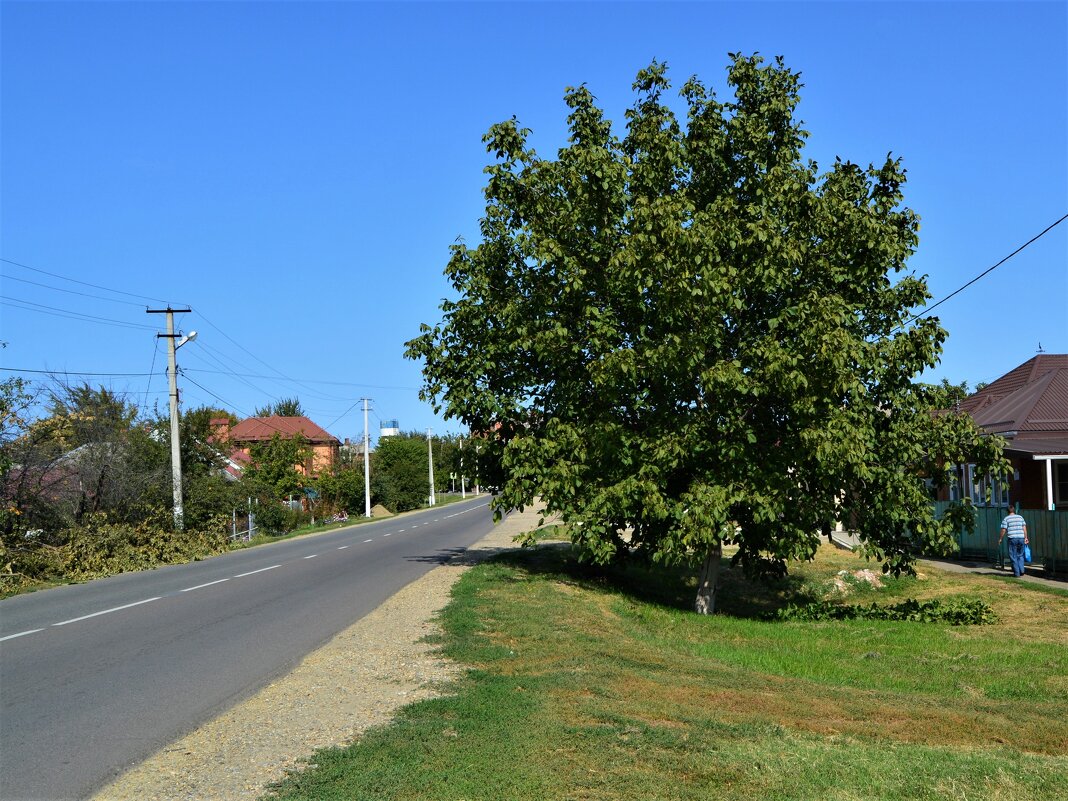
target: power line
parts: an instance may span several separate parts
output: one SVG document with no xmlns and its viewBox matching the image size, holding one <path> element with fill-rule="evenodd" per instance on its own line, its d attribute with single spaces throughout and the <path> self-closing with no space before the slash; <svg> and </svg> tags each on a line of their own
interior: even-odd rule
<svg viewBox="0 0 1068 801">
<path fill-rule="evenodd" d="M 13 280 L 28 284 L 45 288 L 51 290 L 97 299 L 103 300 L 107 302 L 123 304 L 142 308 L 145 304 L 136 303 L 129 301 L 106 297 L 94 294 L 65 289 L 11 275 L 7 275 L 4 280 Z"/>
<path fill-rule="evenodd" d="M 200 315 L 206 322 L 227 339 L 257 361 L 277 373 L 277 377 L 287 378 L 279 371 L 272 365 L 261 359 L 231 337 L 218 326 L 206 317 L 201 311 L 197 310 L 196 313 Z"/>
<path fill-rule="evenodd" d="M 243 376 L 267 380 L 276 380 L 280 378 L 293 383 L 309 392 L 316 392 L 300 380 L 291 378 L 280 371 L 273 365 L 260 358 L 250 351 L 227 334 L 218 326 L 204 315 L 202 311 L 196 310 L 196 313 L 200 315 L 206 322 L 227 339 L 257 361 L 274 372 L 277 376 L 269 376 L 249 375 Z M 328 398 L 332 400 L 342 400 L 339 398 Z M 330 383 L 328 382 L 311 382 L 314 383 Z"/>
<path fill-rule="evenodd" d="M 120 373 L 98 372 L 69 370 L 65 369 L 61 370 L 46 370 L 0 367 L 0 370 L 7 372 L 20 373 L 54 375 L 70 375 L 96 377 L 143 377 L 152 375 L 152 373 Z"/>
<path fill-rule="evenodd" d="M 152 330 L 157 330 L 150 326 L 84 314 L 70 310 L 37 303 L 0 294 L 0 303 L 25 310 L 71 319 L 123 327 Z"/>
<path fill-rule="evenodd" d="M 935 308 L 961 292 L 1022 251 L 1068 218 L 1068 214 L 1066 214 L 995 264 L 951 293 L 932 305 L 926 307 L 924 311 L 894 329 L 896 331 L 918 320 L 929 313 Z"/>
<path fill-rule="evenodd" d="M 0 258 L 0 262 L 7 263 L 25 269 L 82 285 L 105 291 L 136 298 L 167 304 L 169 302 L 161 299 L 136 294 L 71 278 L 60 274 L 47 271 L 5 258 Z"/>
<path fill-rule="evenodd" d="M 241 383 L 260 394 L 277 401 L 278 397 L 251 383 L 241 374 L 229 369 L 227 364 L 222 361 L 220 356 L 226 356 L 201 340 L 199 345 L 192 354 L 196 358 L 207 358 L 222 368 L 222 371 L 211 371 L 194 368 L 185 368 L 189 371 L 228 375 L 235 378 Z M 213 355 L 219 352 L 219 356 Z"/>
<path fill-rule="evenodd" d="M 187 381 L 210 395 L 221 403 L 226 407 L 235 411 L 247 418 L 253 418 L 253 415 L 249 415 L 235 405 L 231 403 L 189 377 L 184 369 L 180 369 L 179 373 L 183 375 Z M 291 432 L 285 430 L 269 422 L 269 418 L 259 417 L 254 417 L 267 427 L 281 434 L 289 435 Z"/>
<path fill-rule="evenodd" d="M 147 408 L 147 402 L 153 374 L 154 374 L 154 366 L 159 350 L 159 339 L 158 337 L 154 339 L 154 344 L 152 360 L 149 373 L 149 379 L 146 385 L 145 398 L 143 405 Z"/>
<path fill-rule="evenodd" d="M 267 380 L 283 380 L 295 383 L 304 382 L 316 384 L 323 384 L 359 388 L 405 391 L 418 391 L 419 387 L 399 386 L 390 386 L 374 385 L 351 382 L 333 381 L 317 379 L 295 379 L 282 376 L 272 376 L 252 374 L 241 374 L 228 371 L 216 371 L 200 369 L 189 369 L 190 372 L 231 375 L 231 376 Z"/>
<path fill-rule="evenodd" d="M 324 429 L 328 428 L 334 425 L 338 422 L 343 418 L 357 406 L 357 405 L 362 401 L 358 400 L 354 403 L 347 409 L 330 423 L 325 426 Z"/>
</svg>

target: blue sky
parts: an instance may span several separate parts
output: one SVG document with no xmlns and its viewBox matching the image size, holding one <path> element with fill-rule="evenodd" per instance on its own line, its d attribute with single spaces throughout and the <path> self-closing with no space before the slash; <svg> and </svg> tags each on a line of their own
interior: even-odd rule
<svg viewBox="0 0 1068 801">
<path fill-rule="evenodd" d="M 548 156 L 565 141 L 564 87 L 586 82 L 617 125 L 632 100 L 634 74 L 654 58 L 667 62 L 676 88 L 694 73 L 723 97 L 728 51 L 781 56 L 804 80 L 799 114 L 811 134 L 806 154 L 828 168 L 836 155 L 865 165 L 899 154 L 910 172 L 905 201 L 922 217 L 921 242 L 911 267 L 927 276 L 935 301 L 953 292 L 1068 212 L 1068 4 L 1061 2 L 612 3 L 4 2 L 0 6 L 0 257 L 1 366 L 25 370 L 143 375 L 84 376 L 166 410 L 162 315 L 147 315 L 144 307 L 190 306 L 177 325 L 200 336 L 179 351 L 184 406 L 222 405 L 243 417 L 277 398 L 298 397 L 311 418 L 341 438 L 362 436 L 361 396 L 373 397 L 372 436 L 382 419 L 398 418 L 404 430 L 460 431 L 418 400 L 419 365 L 402 359 L 403 342 L 439 318 L 448 246 L 459 236 L 476 243 L 487 155 L 480 139 L 490 125 L 513 115 L 534 131 L 533 144 Z M 1068 225 L 1067 221 L 936 311 L 951 334 L 933 379 L 989 381 L 1034 355 L 1040 343 L 1046 352 L 1068 353 Z"/>
</svg>

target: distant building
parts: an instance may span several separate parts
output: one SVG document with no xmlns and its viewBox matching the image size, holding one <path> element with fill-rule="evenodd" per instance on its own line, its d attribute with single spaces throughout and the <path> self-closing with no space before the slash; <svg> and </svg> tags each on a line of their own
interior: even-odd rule
<svg viewBox="0 0 1068 801">
<path fill-rule="evenodd" d="M 337 464 L 341 445 L 339 440 L 306 417 L 270 416 L 243 420 L 227 430 L 219 426 L 212 435 L 219 440 L 229 440 L 233 450 L 229 457 L 232 464 L 247 464 L 250 460 L 251 447 L 257 443 L 270 441 L 277 434 L 286 440 L 301 435 L 312 451 L 305 463 L 294 466 L 303 474 L 312 475 L 331 470 Z M 221 424 L 225 420 L 213 421 Z"/>
<path fill-rule="evenodd" d="M 395 436 L 400 434 L 399 421 L 395 419 L 381 421 L 380 430 L 380 438 L 382 437 Z"/>
<path fill-rule="evenodd" d="M 1010 498 L 1026 509 L 1068 509 L 1068 354 L 1042 354 L 1034 357 L 960 402 L 959 410 L 970 415 L 985 432 L 1002 436 L 1006 441 L 1005 454 L 1012 464 L 1013 474 L 1009 484 L 992 487 L 992 505 L 1004 506 Z M 951 499 L 969 498 L 978 505 L 987 504 L 986 477 L 974 475 L 974 465 L 958 465 L 958 482 Z"/>
</svg>

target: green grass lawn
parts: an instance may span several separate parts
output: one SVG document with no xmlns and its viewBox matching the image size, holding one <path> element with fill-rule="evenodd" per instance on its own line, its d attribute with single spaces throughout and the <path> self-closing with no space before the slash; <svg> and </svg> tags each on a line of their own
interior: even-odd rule
<svg viewBox="0 0 1068 801">
<path fill-rule="evenodd" d="M 824 547 L 814 563 L 797 566 L 788 579 L 765 585 L 726 571 L 719 615 L 704 618 L 689 612 L 694 579 L 668 570 L 605 573 L 574 564 L 564 546 L 504 554 L 463 575 L 443 616 L 443 653 L 471 668 L 446 697 L 407 707 L 393 725 L 372 731 L 352 747 L 317 753 L 312 767 L 288 779 L 277 791 L 285 799 L 486 799 L 1014 799 L 1068 799 L 1068 592 L 1036 592 L 1018 582 L 925 569 L 921 578 L 890 580 L 880 589 L 851 584 L 843 602 L 892 604 L 907 598 L 980 598 L 993 608 L 999 622 L 981 626 L 859 620 L 806 623 L 767 620 L 767 613 L 798 597 L 838 598 L 832 582 L 839 571 L 866 567 L 853 555 Z"/>
</svg>

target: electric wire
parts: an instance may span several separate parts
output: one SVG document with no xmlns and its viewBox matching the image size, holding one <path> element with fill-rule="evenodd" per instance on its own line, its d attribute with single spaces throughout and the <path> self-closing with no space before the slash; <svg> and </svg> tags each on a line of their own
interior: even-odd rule
<svg viewBox="0 0 1068 801">
<path fill-rule="evenodd" d="M 355 408 L 361 401 L 358 400 L 354 403 L 340 415 L 324 427 L 324 429 L 328 429 L 333 426 Z"/>
<path fill-rule="evenodd" d="M 227 358 L 223 354 L 201 340 L 194 352 L 195 358 L 209 360 L 222 369 L 221 374 L 229 375 L 235 378 L 242 384 L 250 388 L 260 395 L 264 395 L 274 401 L 278 401 L 279 397 L 246 380 L 242 375 L 233 371 L 220 357 Z M 192 372 L 197 368 L 186 368 Z M 218 371 L 203 371 L 215 373 Z"/>
<path fill-rule="evenodd" d="M 167 304 L 170 302 L 161 299 L 137 294 L 124 291 L 67 277 L 63 275 L 27 265 L 16 261 L 0 257 L 0 261 L 9 264 L 25 269 L 82 285 L 105 291 L 136 298 Z"/>
<path fill-rule="evenodd" d="M 37 303 L 0 294 L 0 303 L 16 308 L 65 318 L 115 326 L 147 330 L 156 330 L 154 327 L 130 322 L 88 315 L 70 310 Z"/>
<path fill-rule="evenodd" d="M 179 372 L 186 380 L 223 404 L 225 408 L 231 409 L 237 412 L 247 419 L 255 417 L 254 415 L 250 415 L 235 405 L 226 400 L 211 390 L 198 383 L 187 375 L 184 369 L 179 369 Z M 260 417 L 256 417 L 262 424 L 281 434 L 289 434 L 289 432 L 271 423 L 268 418 Z"/>
<path fill-rule="evenodd" d="M 1067 213 L 1011 253 L 986 270 L 934 304 L 928 306 L 920 313 L 906 322 L 899 325 L 891 332 L 899 330 L 929 314 L 933 309 L 947 301 L 984 277 L 995 269 L 1003 264 L 1032 244 L 1058 225 L 1068 219 Z"/>
<path fill-rule="evenodd" d="M 250 356 L 276 374 L 277 378 L 287 380 L 308 391 L 314 393 L 315 391 L 308 387 L 300 380 L 291 378 L 283 373 L 271 364 L 261 359 L 230 336 L 217 325 L 209 319 L 199 309 L 195 309 L 195 313 L 199 314 L 209 325 Z M 265 376 L 248 376 L 264 379 L 269 378 Z M 344 400 L 339 398 L 329 398 L 332 400 Z M 327 383 L 325 382 L 314 382 L 317 383 Z"/>
<path fill-rule="evenodd" d="M 418 391 L 420 387 L 378 385 L 330 380 L 304 378 L 298 380 L 309 383 L 323 384 L 364 389 L 403 391 Z M 193 372 L 239 376 L 249 378 L 267 380 L 278 380 L 278 377 L 255 374 L 239 374 L 228 371 L 214 371 L 197 369 Z M 285 378 L 285 380 L 297 383 L 298 379 Z M 344 399 L 331 397 L 330 400 L 342 400 Z"/>
<path fill-rule="evenodd" d="M 159 350 L 159 338 L 155 338 L 154 343 L 152 362 L 150 368 L 148 381 L 146 387 L 143 404 L 143 406 L 147 408 L 148 395 L 151 387 L 152 377 L 154 374 L 156 360 Z"/>
<path fill-rule="evenodd" d="M 145 308 L 147 304 L 141 304 L 130 301 L 105 297 L 105 296 L 65 289 L 11 275 L 4 276 L 5 280 L 13 280 L 55 291 L 101 300 L 108 302 L 128 305 L 140 308 Z"/>
<path fill-rule="evenodd" d="M 50 370 L 0 367 L 0 371 L 17 373 L 42 374 L 51 376 L 63 374 L 68 375 L 95 377 L 143 377 L 151 375 L 151 373 L 126 373 L 104 372 L 81 371 L 65 369 L 61 370 Z"/>
</svg>

